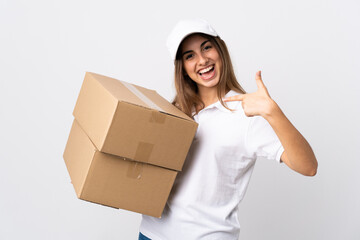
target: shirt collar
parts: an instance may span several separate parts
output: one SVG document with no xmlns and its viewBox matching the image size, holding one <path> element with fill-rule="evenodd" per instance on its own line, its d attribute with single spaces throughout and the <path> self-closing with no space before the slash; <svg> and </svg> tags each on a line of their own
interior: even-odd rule
<svg viewBox="0 0 360 240">
<path fill-rule="evenodd" d="M 217 109 L 222 111 L 225 112 L 231 112 L 229 113 L 233 112 L 223 106 L 220 101 L 218 101 L 206 107 L 199 112 L 199 113 L 207 109 L 217 108 Z M 227 106 L 228 108 L 233 109 L 236 107 L 239 102 L 237 101 L 234 101 L 230 102 L 224 102 Z M 230 90 L 225 96 L 223 99 L 229 97 L 241 94 L 234 91 L 235 90 Z"/>
</svg>

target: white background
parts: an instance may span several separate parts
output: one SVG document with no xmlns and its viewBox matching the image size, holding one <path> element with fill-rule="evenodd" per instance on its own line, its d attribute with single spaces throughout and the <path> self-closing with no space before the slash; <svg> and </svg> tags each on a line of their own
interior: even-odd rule
<svg viewBox="0 0 360 240">
<path fill-rule="evenodd" d="M 258 160 L 246 197 L 240 205 L 241 239 L 251 240 L 274 239 L 308 240 L 323 239 L 360 239 L 359 221 L 360 211 L 359 157 L 360 153 L 360 85 L 357 71 L 360 67 L 360 3 L 356 0 L 331 1 L 319 0 L 288 1 L 284 0 L 210 1 L 50 1 L 0 0 L 0 239 L 6 239 L 137 239 L 140 214 L 110 208 L 77 199 L 62 157 L 73 118 L 72 112 L 86 71 L 96 72 L 156 90 L 169 101 L 174 97 L 173 66 L 165 45 L 167 35 L 179 19 L 200 17 L 208 20 L 228 45 L 239 81 L 249 93 L 256 90 L 254 77 L 256 70 L 262 69 L 264 81 L 273 97 L 296 127 L 300 130 L 313 147 L 319 163 L 318 174 L 313 178 L 301 176 L 285 166 L 263 160 Z"/>
</svg>

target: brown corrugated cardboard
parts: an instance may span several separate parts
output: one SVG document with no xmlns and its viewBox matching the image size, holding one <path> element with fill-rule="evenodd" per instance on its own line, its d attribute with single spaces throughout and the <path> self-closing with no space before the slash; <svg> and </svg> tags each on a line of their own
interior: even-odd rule
<svg viewBox="0 0 360 240">
<path fill-rule="evenodd" d="M 123 157 L 130 159 L 180 171 L 189 148 L 196 131 L 197 123 L 160 96 L 155 91 L 97 74 L 91 73 L 86 73 L 85 77 L 73 114 L 81 126 L 99 151 Z"/>
<path fill-rule="evenodd" d="M 95 146 L 75 119 L 73 124 L 64 154 L 64 159 L 78 198 L 88 201 L 104 205 L 128 210 L 156 217 L 160 217 L 164 207 L 177 173 L 176 171 L 138 162 L 131 161 L 120 157 L 100 152 Z"/>
<path fill-rule="evenodd" d="M 64 154 L 64 159 L 77 195 L 81 199 L 112 207 L 125 209 L 156 217 L 160 217 L 174 182 L 177 172 L 180 171 L 196 131 L 197 123 L 183 113 L 159 95 L 155 91 L 97 74 L 87 72 L 73 113 L 75 118 Z"/>
</svg>

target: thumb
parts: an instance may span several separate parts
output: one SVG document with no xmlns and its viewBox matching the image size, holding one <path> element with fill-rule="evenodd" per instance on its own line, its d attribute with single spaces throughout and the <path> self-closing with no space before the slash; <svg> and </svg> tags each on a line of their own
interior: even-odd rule
<svg viewBox="0 0 360 240">
<path fill-rule="evenodd" d="M 260 69 L 259 71 L 256 72 L 256 74 L 255 78 L 258 89 L 266 89 L 266 88 L 262 80 L 261 73 Z"/>
</svg>

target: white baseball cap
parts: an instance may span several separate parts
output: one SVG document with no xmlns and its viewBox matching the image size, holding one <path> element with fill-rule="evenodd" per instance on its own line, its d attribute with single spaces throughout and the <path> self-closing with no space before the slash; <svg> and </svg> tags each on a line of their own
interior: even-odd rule
<svg viewBox="0 0 360 240">
<path fill-rule="evenodd" d="M 191 34 L 196 33 L 202 33 L 216 37 L 218 35 L 214 29 L 212 28 L 208 22 L 202 19 L 194 19 L 190 20 L 183 20 L 178 22 L 171 32 L 167 39 L 167 43 L 166 44 L 169 51 L 172 59 L 175 60 L 176 58 L 176 54 L 180 44 L 181 44 L 182 40 Z"/>
</svg>

